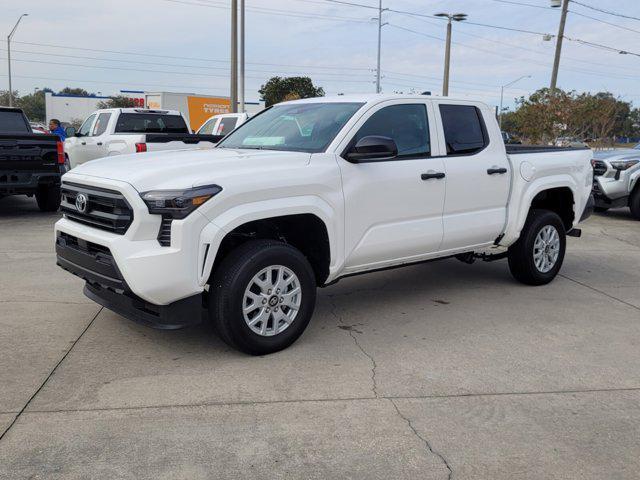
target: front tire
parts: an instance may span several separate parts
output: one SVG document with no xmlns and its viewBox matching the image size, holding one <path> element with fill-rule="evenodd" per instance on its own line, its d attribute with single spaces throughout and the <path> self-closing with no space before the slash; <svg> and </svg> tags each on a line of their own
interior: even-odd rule
<svg viewBox="0 0 640 480">
<path fill-rule="evenodd" d="M 56 185 L 48 185 L 44 186 L 40 186 L 35 194 L 37 203 L 40 210 L 44 212 L 54 212 L 58 210 L 61 202 L 61 197 L 60 186 Z"/>
<path fill-rule="evenodd" d="M 594 212 L 599 213 L 604 213 L 608 211 L 610 209 L 607 207 L 594 207 Z"/>
<path fill-rule="evenodd" d="M 230 253 L 222 262 L 214 274 L 209 293 L 209 316 L 221 338 L 232 347 L 252 355 L 262 355 L 276 352 L 290 346 L 305 331 L 315 308 L 316 284 L 313 269 L 303 254 L 295 248 L 282 242 L 270 240 L 254 240 L 243 244 Z"/>
<path fill-rule="evenodd" d="M 564 225 L 561 219 L 556 213 L 546 210 L 536 210 L 531 210 L 519 239 L 508 249 L 508 261 L 510 270 L 514 278 L 522 283 L 529 285 L 543 285 L 552 281 L 558 273 L 562 265 L 566 248 L 566 234 Z"/>
</svg>

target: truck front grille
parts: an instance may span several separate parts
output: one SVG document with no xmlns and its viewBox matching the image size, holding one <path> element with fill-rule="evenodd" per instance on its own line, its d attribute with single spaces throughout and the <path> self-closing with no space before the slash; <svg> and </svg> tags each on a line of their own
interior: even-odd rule
<svg viewBox="0 0 640 480">
<path fill-rule="evenodd" d="M 117 191 L 67 182 L 63 182 L 61 190 L 61 210 L 68 219 L 90 226 L 122 235 L 126 232 L 133 220 L 133 210 L 122 194 Z"/>
<path fill-rule="evenodd" d="M 606 164 L 603 161 L 599 160 L 594 160 L 593 163 L 594 175 L 599 176 L 604 175 L 605 172 L 606 174 L 607 168 Z"/>
</svg>

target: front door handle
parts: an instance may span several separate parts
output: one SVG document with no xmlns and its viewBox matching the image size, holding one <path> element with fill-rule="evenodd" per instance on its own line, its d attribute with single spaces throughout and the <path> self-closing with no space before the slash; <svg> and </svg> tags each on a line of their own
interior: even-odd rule
<svg viewBox="0 0 640 480">
<path fill-rule="evenodd" d="M 84 142 L 81 142 L 81 145 L 86 145 L 86 142 L 82 141 Z"/>
<path fill-rule="evenodd" d="M 421 179 L 427 181 L 425 180 L 436 179 L 440 179 L 445 178 L 445 174 L 446 173 L 442 172 L 429 171 L 429 172 L 421 174 Z"/>
<path fill-rule="evenodd" d="M 487 174 L 491 175 L 498 174 L 503 174 L 507 173 L 507 168 L 501 167 L 497 167 L 493 166 L 495 167 L 490 168 L 487 170 Z"/>
<path fill-rule="evenodd" d="M 102 142 L 98 142 L 97 145 L 97 146 L 101 146 L 104 144 Z"/>
</svg>

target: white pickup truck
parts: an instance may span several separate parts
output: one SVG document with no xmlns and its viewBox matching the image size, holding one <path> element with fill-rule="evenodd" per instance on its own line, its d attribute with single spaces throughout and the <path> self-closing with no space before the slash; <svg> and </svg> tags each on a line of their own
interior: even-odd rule
<svg viewBox="0 0 640 480">
<path fill-rule="evenodd" d="M 225 342 L 249 354 L 265 354 L 285 348 L 301 336 L 313 313 L 317 286 L 325 286 L 347 276 L 441 258 L 456 257 L 464 261 L 506 258 L 514 278 L 528 285 L 549 283 L 562 267 L 567 235 L 580 236 L 576 224 L 591 213 L 593 173 L 590 150 L 552 147 L 505 147 L 492 109 L 483 103 L 442 97 L 371 95 L 308 99 L 278 104 L 256 115 L 210 150 L 149 154 L 133 162 L 128 156 L 92 162 L 67 173 L 62 180 L 62 218 L 55 224 L 57 264 L 86 280 L 85 294 L 98 303 L 133 320 L 162 328 L 176 328 L 197 323 L 208 316 Z"/>
<path fill-rule="evenodd" d="M 179 111 L 167 110 L 154 110 L 134 108 L 99 109 L 88 117 L 77 132 L 73 127 L 67 128 L 67 138 L 65 142 L 66 167 L 70 169 L 91 160 L 120 154 L 203 148 L 212 148 L 224 135 L 194 135 L 190 133 L 186 120 Z"/>
<path fill-rule="evenodd" d="M 230 113 L 226 114 L 220 114 L 210 117 L 196 132 L 197 135 L 205 134 L 210 135 L 220 135 L 225 136 L 244 123 L 251 117 L 246 113 Z"/>
</svg>

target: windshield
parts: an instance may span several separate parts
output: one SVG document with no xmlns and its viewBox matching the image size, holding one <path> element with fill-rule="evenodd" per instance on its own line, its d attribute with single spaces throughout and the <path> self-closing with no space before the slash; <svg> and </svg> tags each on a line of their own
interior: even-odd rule
<svg viewBox="0 0 640 480">
<path fill-rule="evenodd" d="M 345 124 L 364 103 L 301 103 L 276 106 L 270 108 L 241 126 L 220 142 L 219 148 L 254 149 L 264 149 L 307 152 L 315 153 L 324 151 Z"/>
</svg>

